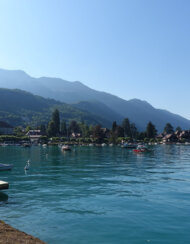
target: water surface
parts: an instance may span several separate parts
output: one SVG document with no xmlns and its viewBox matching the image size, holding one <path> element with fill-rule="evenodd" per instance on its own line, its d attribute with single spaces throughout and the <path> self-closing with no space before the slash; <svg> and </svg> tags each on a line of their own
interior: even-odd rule
<svg viewBox="0 0 190 244">
<path fill-rule="evenodd" d="M 34 146 L 30 148 L 12 147 L 0 147 L 0 162 L 5 163 L 14 163 L 14 169 L 10 172 L 0 172 L 0 179 L 10 182 L 10 189 L 0 193 L 0 218 L 15 227 L 37 237 L 51 244 L 95 244 L 99 243 L 136 244 L 150 243 L 161 244 L 172 244 L 189 243 L 190 237 L 190 146 L 182 145 L 178 146 L 164 145 L 154 147 L 154 152 L 140 155 L 135 154 L 130 150 L 114 147 L 97 148 L 93 147 L 76 147 L 70 152 L 62 153 L 59 147 L 51 147 L 45 148 Z M 26 173 L 23 168 L 29 158 L 31 162 L 31 169 Z"/>
</svg>

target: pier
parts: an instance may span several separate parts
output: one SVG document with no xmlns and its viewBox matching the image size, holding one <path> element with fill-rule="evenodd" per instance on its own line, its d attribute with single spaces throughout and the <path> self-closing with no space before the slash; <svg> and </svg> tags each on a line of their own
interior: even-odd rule
<svg viewBox="0 0 190 244">
<path fill-rule="evenodd" d="M 0 190 L 4 190 L 9 188 L 9 184 L 10 183 L 6 182 L 0 180 Z"/>
</svg>

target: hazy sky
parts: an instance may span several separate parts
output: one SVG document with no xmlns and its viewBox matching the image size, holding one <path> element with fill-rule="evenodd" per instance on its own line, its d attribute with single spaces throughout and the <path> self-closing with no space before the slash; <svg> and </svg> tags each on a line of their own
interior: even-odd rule
<svg viewBox="0 0 190 244">
<path fill-rule="evenodd" d="M 46 76 L 59 77 L 72 81 L 78 80 L 95 89 L 106 91 L 126 99 L 137 98 L 146 100 L 156 107 L 163 108 L 182 115 L 190 119 L 190 13 L 190 0 L 184 0 L 58 0 L 0 0 L 0 67 L 7 69 L 22 69 L 34 77 Z"/>
</svg>

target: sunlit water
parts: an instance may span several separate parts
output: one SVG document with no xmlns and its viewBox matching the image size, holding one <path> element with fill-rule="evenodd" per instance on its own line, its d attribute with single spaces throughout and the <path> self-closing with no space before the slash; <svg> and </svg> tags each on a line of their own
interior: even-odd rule
<svg viewBox="0 0 190 244">
<path fill-rule="evenodd" d="M 35 146 L 31 148 L 9 147 L 0 147 L 0 163 L 13 163 L 15 168 L 10 172 L 0 172 L 0 179 L 10 182 L 10 189 L 0 193 L 0 219 L 19 229 L 35 236 L 51 244 L 84 244 L 111 243 L 122 244 L 141 244 L 145 243 L 164 244 L 185 244 L 190 243 L 190 146 L 165 146 L 154 146 L 154 152 L 140 155 L 135 154 L 130 150 L 114 147 L 95 148 L 91 147 L 76 147 L 70 152 L 62 153 L 59 147 L 52 147 L 44 148 Z M 27 173 L 23 172 L 27 159 L 31 159 L 31 168 Z"/>
</svg>

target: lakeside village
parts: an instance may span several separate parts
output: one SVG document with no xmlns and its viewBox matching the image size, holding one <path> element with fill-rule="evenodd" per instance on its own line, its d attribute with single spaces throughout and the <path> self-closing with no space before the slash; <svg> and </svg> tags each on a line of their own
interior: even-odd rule
<svg viewBox="0 0 190 244">
<path fill-rule="evenodd" d="M 120 145 L 136 143 L 153 144 L 182 144 L 180 143 L 190 144 L 190 130 L 182 130 L 179 126 L 174 130 L 173 126 L 169 123 L 166 124 L 161 134 L 158 134 L 155 126 L 150 122 L 148 123 L 145 132 L 139 132 L 136 127 L 134 123 L 130 123 L 128 118 L 124 119 L 121 125 L 119 125 L 114 121 L 111 129 L 106 128 L 102 128 L 101 125 L 88 125 L 83 122 L 78 122 L 74 120 L 67 124 L 64 120 L 60 121 L 59 111 L 56 109 L 52 114 L 52 118 L 50 122 L 46 125 L 41 125 L 35 128 L 31 128 L 30 126 L 22 127 L 14 127 L 3 121 L 0 121 L 0 146 L 7 145 L 19 145 L 28 147 L 28 146 L 41 144 L 44 145 L 56 145 L 60 144 L 69 145 L 78 145 L 91 146 Z"/>
</svg>

